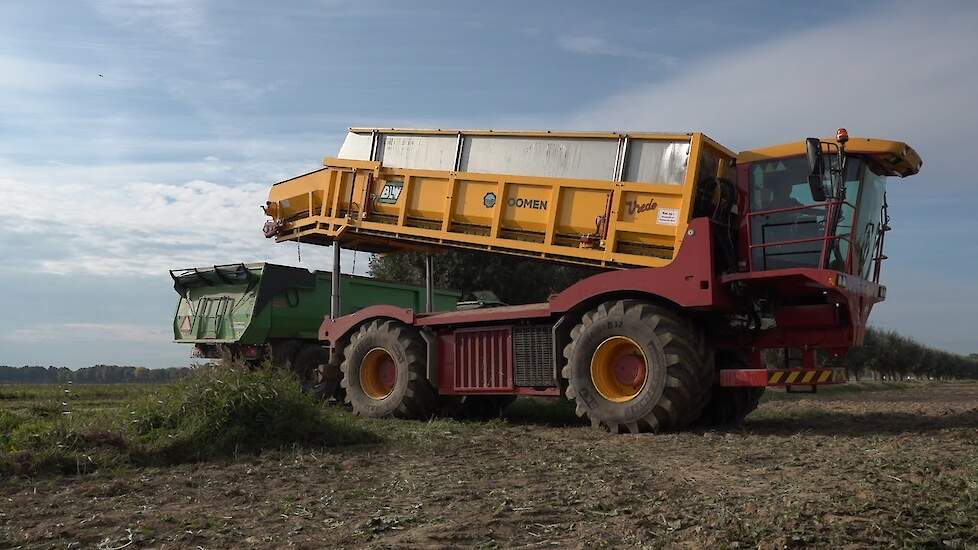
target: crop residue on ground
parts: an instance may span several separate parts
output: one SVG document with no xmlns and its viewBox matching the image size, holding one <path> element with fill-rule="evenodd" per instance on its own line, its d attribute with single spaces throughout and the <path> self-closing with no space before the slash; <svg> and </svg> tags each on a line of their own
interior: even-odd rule
<svg viewBox="0 0 978 550">
<path fill-rule="evenodd" d="M 157 468 L 129 468 L 83 476 L 20 478 L 0 482 L 0 543 L 38 547 L 120 546 L 130 540 L 138 547 L 322 546 L 435 548 L 449 546 L 528 547 L 795 546 L 894 546 L 973 547 L 978 540 L 978 383 L 911 385 L 897 389 L 767 399 L 741 430 L 614 436 L 585 427 L 562 407 L 519 402 L 506 419 L 488 422 L 364 420 L 332 408 L 327 415 L 378 435 L 382 443 L 330 448 L 300 448 Z M 25 399 L 0 400 L 0 407 L 29 407 Z"/>
</svg>

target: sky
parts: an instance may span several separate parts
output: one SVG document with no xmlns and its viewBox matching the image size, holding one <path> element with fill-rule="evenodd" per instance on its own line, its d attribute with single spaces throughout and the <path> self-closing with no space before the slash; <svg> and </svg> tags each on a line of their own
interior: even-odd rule
<svg viewBox="0 0 978 550">
<path fill-rule="evenodd" d="M 177 302 L 167 269 L 243 261 L 269 261 L 329 270 L 329 249 L 303 246 L 300 265 L 295 244 L 273 244 L 262 237 L 262 205 L 271 183 L 317 168 L 323 156 L 335 154 L 349 126 L 675 131 L 702 131 L 735 151 L 832 133 L 842 125 L 853 135 L 908 141 L 925 159 L 920 175 L 889 183 L 892 223 L 883 275 L 889 298 L 875 309 L 870 324 L 902 332 L 924 343 L 960 353 L 978 352 L 975 317 L 978 310 L 978 188 L 973 167 L 978 123 L 978 2 L 714 2 L 338 1 L 250 2 L 238 0 L 38 0 L 0 4 L 0 364 L 82 367 L 100 363 L 163 367 L 189 364 L 189 349 L 171 342 L 170 320 Z M 344 254 L 343 272 L 353 271 L 353 256 Z M 364 272 L 368 258 L 359 254 L 355 271 Z"/>
</svg>

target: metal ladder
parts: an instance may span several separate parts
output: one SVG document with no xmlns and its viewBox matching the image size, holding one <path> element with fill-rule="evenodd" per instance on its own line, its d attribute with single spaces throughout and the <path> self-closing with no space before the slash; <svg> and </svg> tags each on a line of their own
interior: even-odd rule
<svg viewBox="0 0 978 550">
<path fill-rule="evenodd" d="M 232 297 L 221 296 L 223 297 L 205 298 L 201 298 L 194 320 L 192 332 L 197 338 L 212 339 L 217 339 L 232 302 Z"/>
</svg>

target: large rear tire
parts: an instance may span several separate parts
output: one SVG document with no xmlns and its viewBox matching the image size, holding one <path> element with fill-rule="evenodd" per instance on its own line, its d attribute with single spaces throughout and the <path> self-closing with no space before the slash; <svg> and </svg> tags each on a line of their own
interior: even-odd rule
<svg viewBox="0 0 978 550">
<path fill-rule="evenodd" d="M 581 322 L 571 332 L 571 341 L 563 351 L 568 364 L 561 371 L 567 383 L 566 396 L 575 402 L 578 416 L 587 415 L 595 427 L 601 426 L 615 433 L 624 432 L 661 431 L 685 427 L 694 414 L 712 374 L 712 365 L 707 359 L 702 333 L 691 322 L 665 307 L 638 300 L 629 299 L 606 302 L 584 315 Z"/>
<path fill-rule="evenodd" d="M 710 394 L 710 398 L 696 423 L 701 426 L 708 427 L 738 426 L 742 424 L 747 416 L 757 408 L 766 388 L 762 387 L 722 387 L 714 385 Z M 716 354 L 717 367 L 738 369 L 748 368 L 750 363 L 744 355 L 736 352 L 723 351 Z"/>
<path fill-rule="evenodd" d="M 428 383 L 426 375 L 426 359 L 424 342 L 417 330 L 400 322 L 388 320 L 375 320 L 361 327 L 344 349 L 344 360 L 341 365 L 343 375 L 341 383 L 346 393 L 345 399 L 352 407 L 355 414 L 370 417 L 380 417 L 393 416 L 403 418 L 427 419 L 433 415 L 438 405 L 436 392 Z"/>
</svg>

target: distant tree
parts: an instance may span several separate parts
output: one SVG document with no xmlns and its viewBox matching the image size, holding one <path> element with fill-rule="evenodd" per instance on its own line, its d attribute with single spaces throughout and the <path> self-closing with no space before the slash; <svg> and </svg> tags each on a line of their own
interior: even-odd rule
<svg viewBox="0 0 978 550">
<path fill-rule="evenodd" d="M 849 350 L 848 361 L 850 372 L 856 378 L 868 374 L 885 379 L 901 379 L 910 376 L 923 379 L 978 379 L 978 353 L 967 356 L 955 354 L 923 345 L 908 337 L 890 331 L 868 328 L 863 346 Z"/>
<path fill-rule="evenodd" d="M 551 293 L 558 292 L 583 278 L 598 273 L 598 269 L 570 266 L 500 254 L 474 251 L 451 251 L 434 255 L 433 273 L 435 286 L 460 290 L 464 295 L 474 291 L 491 290 L 505 303 L 520 304 L 545 301 Z M 369 270 L 371 276 L 381 279 L 411 284 L 424 284 L 424 253 L 401 253 L 382 256 L 378 255 L 371 258 Z"/>
<path fill-rule="evenodd" d="M 159 383 L 174 380 L 189 373 L 191 369 L 185 368 L 148 369 L 141 367 L 107 365 L 98 365 L 91 367 L 78 369 L 73 371 L 64 367 L 50 367 L 28 366 L 20 367 L 0 366 L 0 383 L 42 384 L 47 383 L 64 383 L 70 381 L 77 383 Z"/>
</svg>

